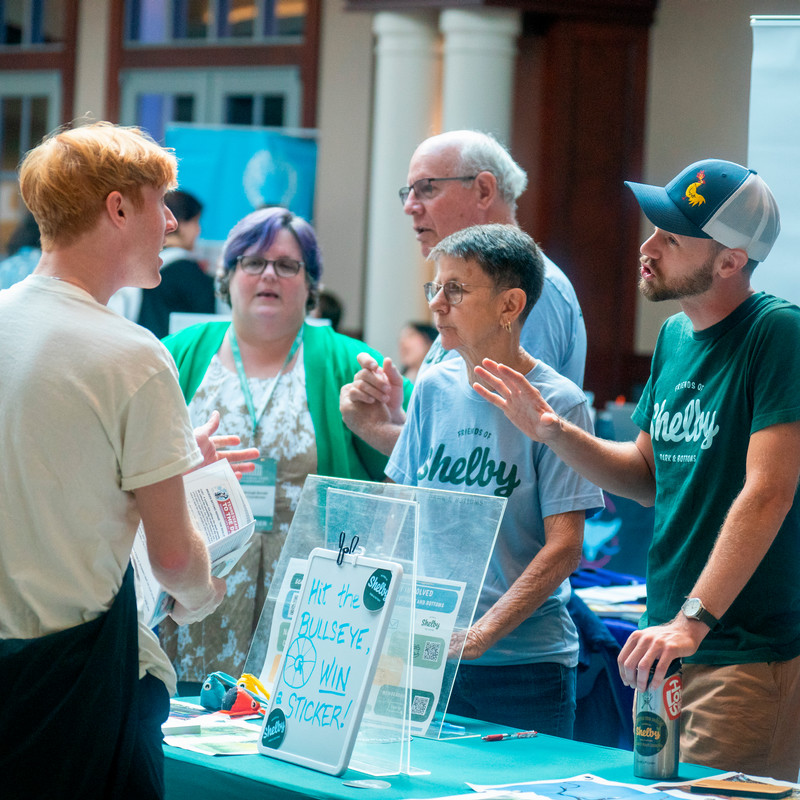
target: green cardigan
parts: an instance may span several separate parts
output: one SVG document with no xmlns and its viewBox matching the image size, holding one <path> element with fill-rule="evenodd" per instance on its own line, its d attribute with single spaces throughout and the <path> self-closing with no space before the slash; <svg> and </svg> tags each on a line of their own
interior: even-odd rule
<svg viewBox="0 0 800 800">
<path fill-rule="evenodd" d="M 350 479 L 381 481 L 388 458 L 356 436 L 344 425 L 339 408 L 340 387 L 350 382 L 360 367 L 356 359 L 357 354 L 367 351 L 381 364 L 383 356 L 359 340 L 334 332 L 331 326 L 303 325 L 303 359 L 306 377 L 307 400 L 316 438 L 317 474 Z M 188 405 L 201 383 L 213 356 L 219 349 L 230 325 L 230 321 L 216 321 L 192 326 L 165 338 L 163 342 L 174 358 L 178 369 L 180 385 Z M 403 408 L 407 407 L 412 385 L 405 380 Z"/>
</svg>

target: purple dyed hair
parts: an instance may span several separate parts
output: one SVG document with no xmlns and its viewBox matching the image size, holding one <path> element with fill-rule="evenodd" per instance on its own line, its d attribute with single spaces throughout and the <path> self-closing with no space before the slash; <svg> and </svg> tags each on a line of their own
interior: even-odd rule
<svg viewBox="0 0 800 800">
<path fill-rule="evenodd" d="M 283 228 L 289 230 L 298 244 L 305 267 L 306 280 L 309 290 L 309 297 L 307 301 L 307 310 L 313 308 L 316 303 L 322 270 L 321 256 L 315 233 L 311 225 L 304 219 L 281 207 L 272 207 L 255 210 L 237 223 L 230 232 L 223 248 L 220 267 L 217 273 L 217 295 L 230 306 L 229 284 L 231 275 L 236 266 L 237 258 L 252 249 L 264 252 L 271 246 L 279 230 Z"/>
</svg>

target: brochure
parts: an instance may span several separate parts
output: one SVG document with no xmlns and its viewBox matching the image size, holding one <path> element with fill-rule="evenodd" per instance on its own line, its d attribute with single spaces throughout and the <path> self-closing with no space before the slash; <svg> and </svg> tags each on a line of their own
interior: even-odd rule
<svg viewBox="0 0 800 800">
<path fill-rule="evenodd" d="M 222 459 L 183 476 L 190 518 L 195 527 L 205 538 L 208 546 L 212 573 L 215 577 L 223 577 L 230 571 L 250 545 L 255 527 L 254 517 L 243 491 L 228 461 Z M 136 589 L 140 615 L 150 627 L 155 626 L 170 613 L 175 601 L 161 587 L 153 574 L 148 557 L 146 539 L 143 526 L 139 525 L 131 557 L 136 576 Z"/>
</svg>

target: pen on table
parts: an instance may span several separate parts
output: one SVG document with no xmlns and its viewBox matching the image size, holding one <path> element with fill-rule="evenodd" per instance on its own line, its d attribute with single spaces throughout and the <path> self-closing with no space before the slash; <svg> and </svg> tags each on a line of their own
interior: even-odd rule
<svg viewBox="0 0 800 800">
<path fill-rule="evenodd" d="M 493 734 L 482 736 L 482 741 L 498 741 L 510 739 L 519 739 L 532 738 L 538 736 L 537 731 L 533 730 L 521 732 L 511 733 Z"/>
<path fill-rule="evenodd" d="M 443 722 L 441 726 L 441 732 L 444 733 L 457 734 L 462 735 L 466 733 L 466 728 L 464 726 Z"/>
</svg>

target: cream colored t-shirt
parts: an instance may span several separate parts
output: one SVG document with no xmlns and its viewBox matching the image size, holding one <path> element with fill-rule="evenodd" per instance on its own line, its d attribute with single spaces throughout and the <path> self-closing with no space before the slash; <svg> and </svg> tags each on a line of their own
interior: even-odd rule
<svg viewBox="0 0 800 800">
<path fill-rule="evenodd" d="M 171 357 L 153 335 L 98 303 L 86 292 L 68 283 L 35 274 L 0 295 L 0 453 L 3 461 L 0 481 L 0 638 L 30 638 L 61 630 L 95 618 L 110 606 L 127 567 L 139 516 L 132 491 L 183 473 L 201 462 Z M 139 623 L 140 677 L 149 672 L 164 681 L 170 691 L 174 690 L 174 674 L 153 633 Z"/>
</svg>

